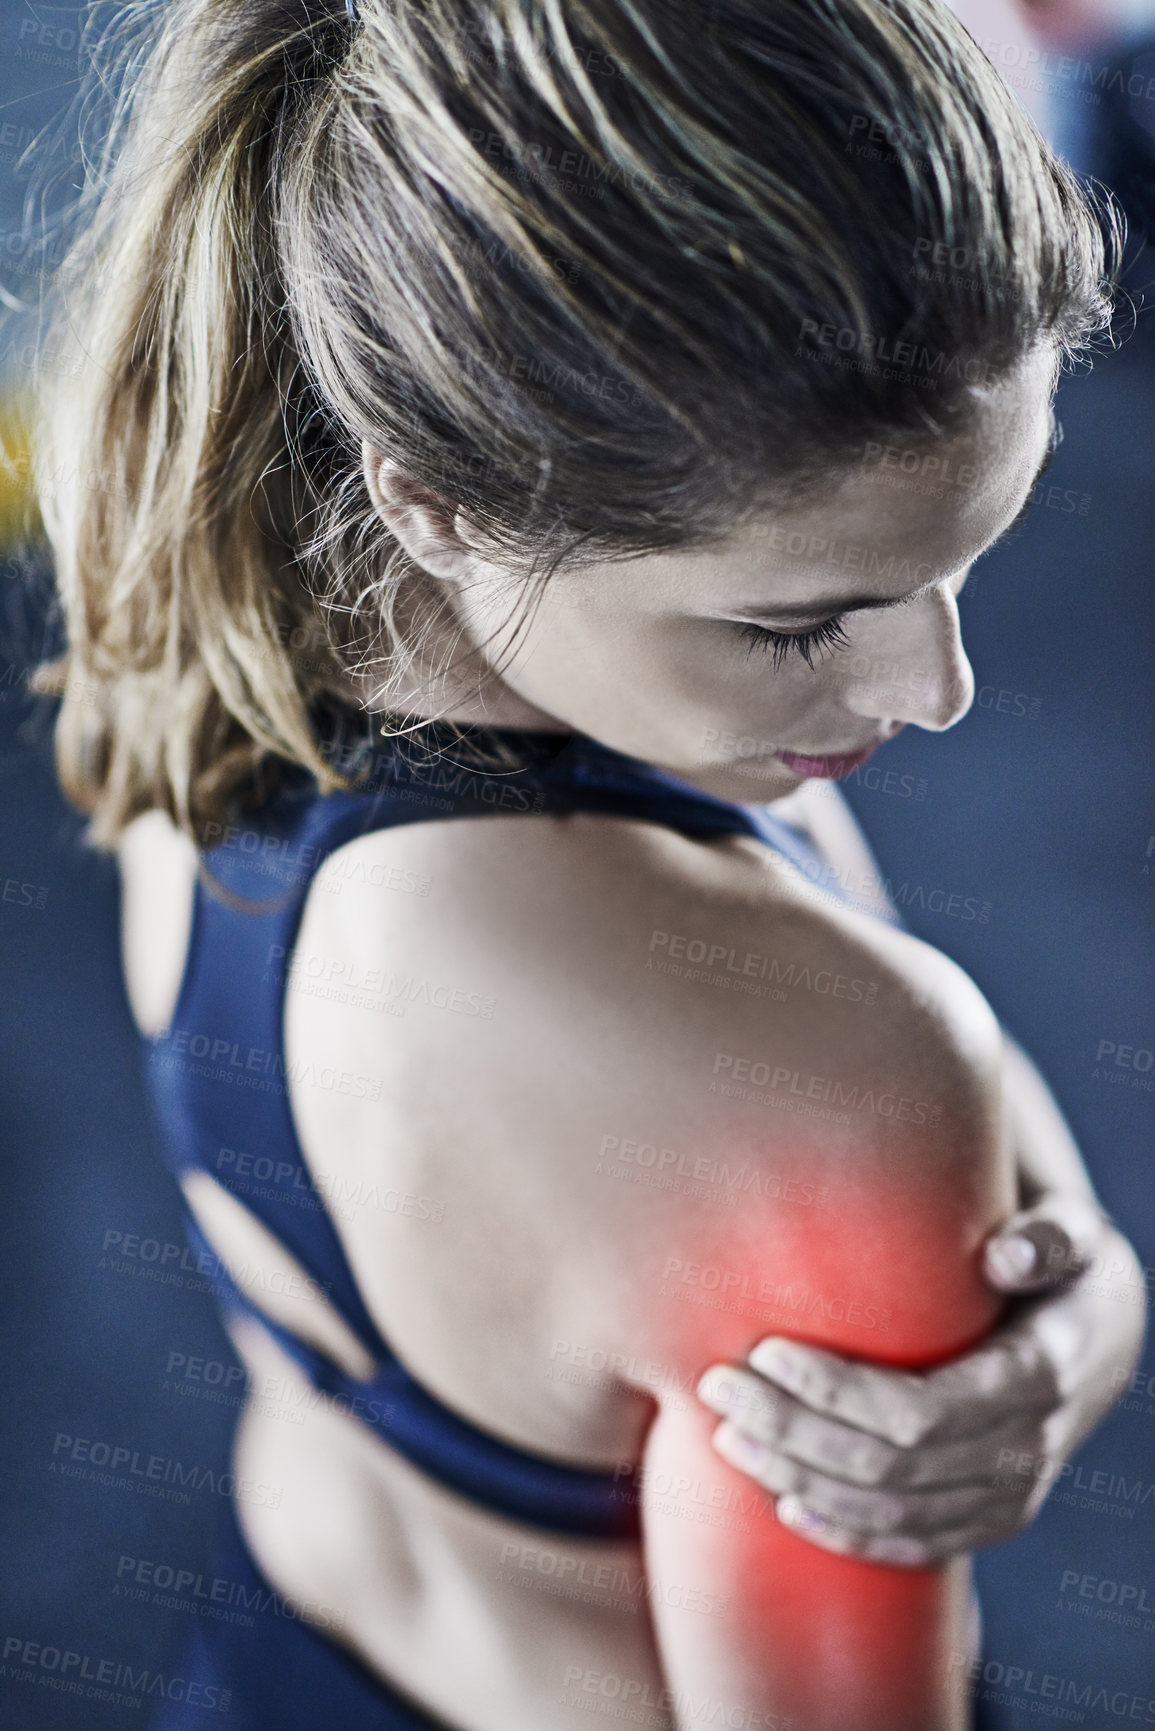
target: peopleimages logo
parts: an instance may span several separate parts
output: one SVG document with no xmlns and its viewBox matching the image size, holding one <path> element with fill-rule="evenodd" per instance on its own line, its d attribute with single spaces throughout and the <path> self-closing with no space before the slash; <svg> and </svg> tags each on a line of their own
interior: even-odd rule
<svg viewBox="0 0 1155 1731">
<path fill-rule="evenodd" d="M 931 1125 L 937 1124 L 942 1116 L 939 1104 L 897 1095 L 893 1090 L 865 1088 L 830 1077 L 811 1075 L 803 1082 L 801 1072 L 788 1066 L 771 1066 L 767 1063 L 725 1053 L 716 1053 L 712 1072 L 737 1082 L 748 1081 L 754 1085 L 857 1111 L 869 1111 L 885 1118 Z"/>
<path fill-rule="evenodd" d="M 214 1468 L 158 1455 L 142 1455 L 139 1450 L 126 1445 L 56 1433 L 49 1470 L 68 1477 L 79 1478 L 157 1496 L 176 1486 L 176 1500 L 189 1503 L 189 1490 L 204 1491 L 275 1509 L 281 1504 L 282 1488 Z"/>
<path fill-rule="evenodd" d="M 999 68 L 1005 78 L 1017 88 L 1058 89 L 1068 86 L 1073 93 L 1097 104 L 1105 92 L 1128 96 L 1136 101 L 1155 101 L 1155 77 L 1148 64 L 1138 62 L 1131 71 L 1108 60 L 1093 62 L 1018 41 L 987 37 L 979 43 L 983 51 Z"/>
<path fill-rule="evenodd" d="M 1062 1575 L 1059 1590 L 1061 1594 L 1076 1593 L 1079 1598 L 1096 1600 L 1101 1605 L 1116 1605 L 1123 1611 L 1129 1606 L 1149 1617 L 1155 1616 L 1155 1588 L 1150 1599 L 1145 1585 L 1123 1582 L 1089 1573 L 1081 1573 L 1077 1570 L 1065 1570 Z"/>
<path fill-rule="evenodd" d="M 149 1054 L 149 1063 L 158 1067 L 178 1070 L 235 1086 L 285 1096 L 289 1083 L 371 1100 L 380 1099 L 381 1079 L 298 1058 L 290 1063 L 281 1052 L 241 1044 L 228 1038 L 181 1028 L 169 1029 L 157 1037 Z"/>
<path fill-rule="evenodd" d="M 812 351 L 823 350 L 857 358 L 872 366 L 883 365 L 924 376 L 930 382 L 953 381 L 981 385 L 994 383 L 994 368 L 990 362 L 974 357 L 966 358 L 889 336 L 805 318 L 801 321 L 798 337 L 801 353 L 803 344 Z"/>
<path fill-rule="evenodd" d="M 8 1635 L 4 1640 L 3 1661 L 5 1678 L 12 1681 L 33 1683 L 88 1698 L 139 1709 L 145 1697 L 162 1698 L 211 1711 L 230 1712 L 232 1691 L 127 1663 Z"/>
<path fill-rule="evenodd" d="M 311 1600 L 287 1600 L 271 1589 L 258 1584 L 254 1586 L 163 1562 L 121 1554 L 117 1565 L 115 1593 L 122 1597 L 132 1589 L 138 1599 L 161 1594 L 170 1596 L 167 1608 L 190 1609 L 203 1616 L 227 1620 L 221 1613 L 239 1610 L 245 1626 L 254 1626 L 254 1614 L 270 1614 L 291 1621 L 306 1621 L 335 1631 L 344 1626 L 345 1612 Z"/>
<path fill-rule="evenodd" d="M 878 983 L 841 974 L 829 969 L 813 969 L 794 960 L 788 962 L 753 951 L 740 951 L 726 944 L 687 934 L 678 934 L 654 929 L 648 946 L 651 957 L 657 952 L 663 961 L 703 965 L 708 974 L 713 971 L 761 980 L 787 988 L 792 987 L 857 1003 L 873 1004 L 878 994 Z"/>
<path fill-rule="evenodd" d="M 668 1257 L 663 1272 L 663 1279 L 658 1289 L 660 1296 L 716 1309 L 728 1309 L 756 1316 L 760 1306 L 799 1321 L 830 1320 L 868 1329 L 889 1330 L 892 1310 L 844 1295 L 815 1291 L 805 1285 L 777 1282 L 771 1277 L 754 1277 L 744 1269 L 684 1261 L 677 1257 Z M 698 1296 L 702 1294 L 718 1294 L 715 1299 Z"/>
<path fill-rule="evenodd" d="M 1058 1674 L 1044 1673 L 1029 1666 L 984 1659 L 955 1651 L 951 1653 L 947 1680 L 956 1685 L 977 1685 L 976 1692 L 982 1699 L 1037 1712 L 1051 1712 L 1052 1716 L 1083 1721 L 1088 1710 L 1139 1723 L 1155 1724 L 1155 1700 L 1090 1682 L 1082 1683 Z M 1063 1714 L 1062 1707 L 1083 1711 Z M 1055 1703 L 1052 1709 L 1043 1708 L 1042 1702 Z"/>
<path fill-rule="evenodd" d="M 664 1723 L 676 1714 L 679 1723 L 728 1731 L 802 1731 L 797 1721 L 760 1708 L 747 1706 L 642 1679 L 570 1664 L 564 1672 L 562 1702 L 591 1712 L 653 1724 Z"/>
</svg>

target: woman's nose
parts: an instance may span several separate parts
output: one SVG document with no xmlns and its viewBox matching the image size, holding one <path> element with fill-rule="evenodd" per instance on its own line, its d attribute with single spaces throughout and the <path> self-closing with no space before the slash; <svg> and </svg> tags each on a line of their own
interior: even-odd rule
<svg viewBox="0 0 1155 1731">
<path fill-rule="evenodd" d="M 972 705 L 975 687 L 973 672 L 963 648 L 957 602 L 951 589 L 941 584 L 906 606 L 860 615 L 860 628 L 855 630 L 850 665 L 852 681 L 844 700 L 853 713 L 877 719 L 903 722 L 940 732 L 960 721 Z"/>
</svg>

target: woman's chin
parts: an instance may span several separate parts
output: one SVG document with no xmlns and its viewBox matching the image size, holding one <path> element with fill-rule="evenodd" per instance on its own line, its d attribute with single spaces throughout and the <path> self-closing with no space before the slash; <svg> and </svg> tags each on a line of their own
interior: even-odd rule
<svg viewBox="0 0 1155 1731">
<path fill-rule="evenodd" d="M 698 764 L 672 771 L 696 787 L 718 798 L 741 804 L 764 804 L 788 796 L 801 786 L 805 778 L 789 769 L 776 758 L 765 757 L 755 760 L 737 761 L 722 763 Z"/>
</svg>

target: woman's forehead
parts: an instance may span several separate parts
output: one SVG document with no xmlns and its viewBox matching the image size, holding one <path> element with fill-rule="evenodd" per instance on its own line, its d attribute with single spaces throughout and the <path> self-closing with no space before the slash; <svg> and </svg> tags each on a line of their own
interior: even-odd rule
<svg viewBox="0 0 1155 1731">
<path fill-rule="evenodd" d="M 829 492 L 810 491 L 804 501 L 754 515 L 728 537 L 709 546 L 654 555 L 604 570 L 607 584 L 623 600 L 623 590 L 645 611 L 716 611 L 756 619 L 761 611 L 785 621 L 793 608 L 806 614 L 897 602 L 968 567 L 1013 522 L 1036 481 L 1051 441 L 1053 368 L 1048 358 L 1020 369 L 978 400 L 964 428 L 933 441 L 901 437 L 865 442 L 859 463 L 832 473 Z"/>
</svg>

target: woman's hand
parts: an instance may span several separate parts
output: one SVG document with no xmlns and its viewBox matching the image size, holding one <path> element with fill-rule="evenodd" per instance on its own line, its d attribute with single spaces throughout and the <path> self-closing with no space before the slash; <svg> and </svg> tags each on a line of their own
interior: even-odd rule
<svg viewBox="0 0 1155 1731">
<path fill-rule="evenodd" d="M 1007 1222 L 984 1246 L 984 1274 L 990 1285 L 1018 1300 L 980 1347 L 934 1370 L 917 1375 L 856 1361 L 782 1337 L 764 1338 L 749 1354 L 748 1367 L 713 1365 L 698 1383 L 699 1398 L 725 1419 L 712 1438 L 719 1453 L 774 1495 L 778 1519 L 819 1547 L 888 1564 L 917 1567 L 1009 1538 L 1033 1518 L 1070 1454 L 1102 1418 L 1129 1380 L 1141 1351 L 1145 1314 L 1144 1274 L 1130 1245 L 1093 1205 L 1080 1196 L 1053 1193 Z"/>
</svg>

